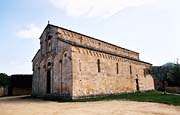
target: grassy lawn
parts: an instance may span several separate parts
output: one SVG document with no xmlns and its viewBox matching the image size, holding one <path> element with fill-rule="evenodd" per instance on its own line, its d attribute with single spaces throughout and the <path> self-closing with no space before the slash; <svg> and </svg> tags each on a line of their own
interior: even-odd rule
<svg viewBox="0 0 180 115">
<path fill-rule="evenodd" d="M 149 102 L 154 102 L 168 104 L 173 105 L 180 106 L 180 95 L 166 94 L 160 93 L 162 92 L 154 91 L 149 91 L 145 92 L 141 92 L 125 94 L 114 95 L 104 96 L 99 96 L 94 98 L 90 98 L 74 100 L 57 100 L 57 99 L 53 101 L 66 102 L 81 102 L 98 101 L 102 101 L 107 100 L 105 101 L 112 100 L 128 100 L 132 101 Z"/>
</svg>

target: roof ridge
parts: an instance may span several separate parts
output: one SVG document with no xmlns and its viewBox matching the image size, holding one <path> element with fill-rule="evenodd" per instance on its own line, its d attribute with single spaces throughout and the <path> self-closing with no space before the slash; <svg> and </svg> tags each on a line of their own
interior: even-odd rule
<svg viewBox="0 0 180 115">
<path fill-rule="evenodd" d="M 58 37 L 59 40 L 66 43 L 76 47 L 80 47 L 86 49 L 95 51 L 107 54 L 119 57 L 131 60 L 143 63 L 152 65 L 152 64 L 141 60 L 130 57 L 123 55 L 118 54 L 114 52 L 101 50 L 93 47 L 89 46 L 82 45 L 76 42 L 71 42 L 73 41 L 63 39 Z"/>
</svg>

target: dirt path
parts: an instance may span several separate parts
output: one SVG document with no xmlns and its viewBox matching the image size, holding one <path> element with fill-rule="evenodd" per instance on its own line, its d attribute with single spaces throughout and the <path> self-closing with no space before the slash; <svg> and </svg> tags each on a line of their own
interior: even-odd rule
<svg viewBox="0 0 180 115">
<path fill-rule="evenodd" d="M 0 115 L 180 115 L 180 106 L 173 106 L 164 104 L 152 103 L 143 102 L 123 101 L 108 101 L 88 102 L 80 102 L 70 103 L 72 102 L 66 103 L 62 103 L 47 101 L 42 101 L 44 100 L 26 98 L 14 97 L 8 97 L 3 98 L 0 98 Z"/>
</svg>

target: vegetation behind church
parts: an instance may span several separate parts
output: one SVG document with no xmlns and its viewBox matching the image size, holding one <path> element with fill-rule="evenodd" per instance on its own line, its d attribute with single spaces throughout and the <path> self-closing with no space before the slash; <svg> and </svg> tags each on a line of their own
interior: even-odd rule
<svg viewBox="0 0 180 115">
<path fill-rule="evenodd" d="M 164 93 L 166 92 L 175 93 L 179 93 L 180 95 L 180 66 L 177 61 L 177 64 L 172 63 L 168 63 L 161 66 L 154 66 L 152 69 L 153 78 L 154 78 L 155 89 L 160 91 L 164 91 Z"/>
<path fill-rule="evenodd" d="M 9 86 L 10 82 L 10 79 L 8 75 L 4 73 L 0 73 L 0 86 Z"/>
<path fill-rule="evenodd" d="M 152 68 L 152 72 L 154 79 L 156 79 L 162 81 L 166 81 L 169 85 L 170 86 L 180 86 L 180 65 L 178 64 L 173 64 L 175 65 L 163 66 L 155 66 Z"/>
<path fill-rule="evenodd" d="M 8 75 L 4 73 L 0 73 L 0 96 L 6 96 L 8 93 L 8 87 L 10 83 L 10 79 Z"/>
</svg>

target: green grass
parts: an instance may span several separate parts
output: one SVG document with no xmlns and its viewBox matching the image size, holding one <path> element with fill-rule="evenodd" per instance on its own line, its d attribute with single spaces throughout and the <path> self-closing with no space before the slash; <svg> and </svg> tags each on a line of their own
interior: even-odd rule
<svg viewBox="0 0 180 115">
<path fill-rule="evenodd" d="M 98 96 L 94 98 L 89 98 L 74 100 L 56 100 L 58 99 L 54 100 L 53 98 L 54 101 L 63 102 L 83 102 L 98 101 L 102 101 L 119 100 L 127 100 L 131 101 L 148 102 L 154 102 L 168 104 L 173 105 L 180 106 L 180 95 L 168 94 L 164 94 L 160 92 L 156 91 L 148 91 L 146 92 L 141 92 L 125 94 L 114 95 L 104 96 Z"/>
</svg>

